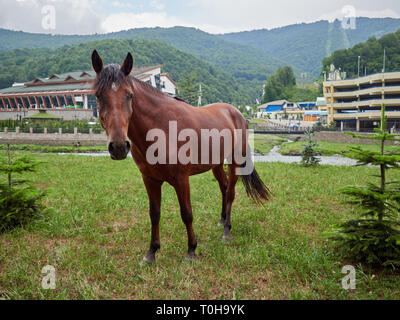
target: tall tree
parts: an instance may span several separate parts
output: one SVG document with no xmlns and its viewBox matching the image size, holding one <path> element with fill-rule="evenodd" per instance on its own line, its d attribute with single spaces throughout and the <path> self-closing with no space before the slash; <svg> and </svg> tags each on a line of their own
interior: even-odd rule
<svg viewBox="0 0 400 320">
<path fill-rule="evenodd" d="M 284 87 L 292 87 L 296 85 L 296 78 L 292 69 L 290 66 L 287 66 L 278 68 L 276 74 L 276 80 Z"/>
<path fill-rule="evenodd" d="M 288 96 L 296 84 L 296 79 L 293 71 L 291 67 L 287 66 L 285 67 L 280 67 L 275 74 L 268 78 L 267 83 L 264 90 L 264 95 L 261 102 L 265 103 L 271 101 L 283 99 L 288 99 Z"/>
</svg>

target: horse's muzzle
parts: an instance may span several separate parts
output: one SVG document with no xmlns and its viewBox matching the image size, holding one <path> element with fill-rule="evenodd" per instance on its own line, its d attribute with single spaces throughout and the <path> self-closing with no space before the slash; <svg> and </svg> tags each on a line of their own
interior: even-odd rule
<svg viewBox="0 0 400 320">
<path fill-rule="evenodd" d="M 108 146 L 108 150 L 112 159 L 115 160 L 122 160 L 126 159 L 129 152 L 130 152 L 130 148 L 131 146 L 129 141 L 124 141 L 126 142 L 110 142 Z"/>
</svg>

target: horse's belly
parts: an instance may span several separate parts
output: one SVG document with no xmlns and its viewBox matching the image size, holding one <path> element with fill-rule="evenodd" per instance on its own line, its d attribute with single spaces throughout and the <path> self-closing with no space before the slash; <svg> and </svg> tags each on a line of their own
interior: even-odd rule
<svg viewBox="0 0 400 320">
<path fill-rule="evenodd" d="M 217 165 L 192 165 L 190 169 L 190 176 L 201 174 L 210 171 L 214 167 Z"/>
</svg>

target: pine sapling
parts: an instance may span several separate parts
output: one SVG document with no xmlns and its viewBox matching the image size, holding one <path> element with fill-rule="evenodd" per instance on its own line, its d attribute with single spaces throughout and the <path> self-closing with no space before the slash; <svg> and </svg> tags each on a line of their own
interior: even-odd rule
<svg viewBox="0 0 400 320">
<path fill-rule="evenodd" d="M 379 179 L 379 183 L 368 183 L 365 187 L 355 186 L 349 186 L 342 189 L 343 193 L 350 196 L 349 203 L 358 206 L 360 218 L 351 220 L 341 225 L 334 234 L 333 239 L 339 243 L 345 254 L 355 260 L 375 266 L 400 266 L 400 222 L 399 218 L 400 208 L 400 181 L 387 181 L 387 171 L 400 168 L 400 150 L 385 152 L 385 142 L 396 140 L 398 135 L 388 134 L 386 126 L 385 109 L 383 105 L 381 127 L 375 130 L 375 134 L 366 137 L 350 133 L 355 138 L 375 140 L 379 143 L 380 147 L 379 151 L 371 151 L 356 147 L 351 148 L 350 158 L 358 160 L 357 165 L 362 166 L 370 165 L 379 168 L 379 175 L 374 175 Z"/>
<path fill-rule="evenodd" d="M 41 203 L 41 199 L 45 194 L 29 184 L 26 180 L 18 179 L 14 179 L 14 174 L 21 174 L 27 172 L 34 172 L 39 162 L 32 159 L 26 155 L 13 158 L 11 152 L 10 145 L 8 145 L 6 159 L 0 159 L 0 173 L 3 173 L 7 175 L 7 183 L 0 183 L 0 232 L 2 232 L 13 228 L 17 226 L 25 225 L 30 219 L 37 216 L 43 211 L 43 207 Z"/>
<path fill-rule="evenodd" d="M 314 149 L 319 145 L 314 139 L 314 134 L 312 130 L 311 129 L 307 129 L 305 133 L 307 137 L 306 144 L 303 144 L 304 148 L 301 154 L 302 157 L 301 164 L 305 166 L 313 166 L 318 165 L 321 160 L 321 159 L 317 157 L 320 156 L 320 153 Z"/>
</svg>

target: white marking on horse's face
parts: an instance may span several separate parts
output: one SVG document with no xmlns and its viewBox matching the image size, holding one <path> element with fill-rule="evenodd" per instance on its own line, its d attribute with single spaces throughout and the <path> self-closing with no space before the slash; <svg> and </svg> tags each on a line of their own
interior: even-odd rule
<svg viewBox="0 0 400 320">
<path fill-rule="evenodd" d="M 119 86 L 114 82 L 111 87 L 113 91 L 114 90 L 115 92 L 118 91 Z"/>
</svg>

